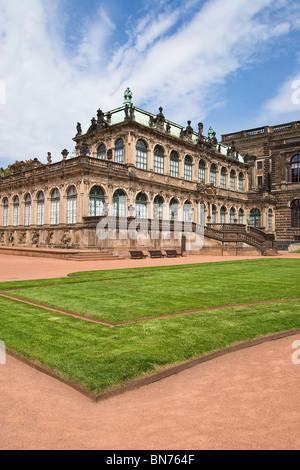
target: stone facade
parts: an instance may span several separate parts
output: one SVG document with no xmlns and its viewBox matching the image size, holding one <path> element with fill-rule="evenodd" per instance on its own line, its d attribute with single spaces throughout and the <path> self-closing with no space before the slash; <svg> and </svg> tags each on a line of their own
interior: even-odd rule
<svg viewBox="0 0 300 470">
<path fill-rule="evenodd" d="M 130 93 L 126 90 L 124 105 L 105 114 L 99 109 L 96 116 L 83 129 L 79 122 L 74 140 L 76 144 L 76 158 L 68 158 L 68 151 L 63 149 L 61 162 L 53 163 L 49 152 L 46 164 L 6 176 L 2 173 L 0 180 L 0 245 L 7 246 L 108 249 L 116 253 L 139 247 L 144 248 L 181 248 L 182 237 L 174 238 L 174 224 L 177 219 L 191 222 L 194 226 L 205 224 L 205 247 L 234 246 L 234 250 L 258 246 L 264 238 L 262 227 L 268 232 L 265 236 L 275 233 L 275 207 L 279 208 L 276 191 L 282 191 L 281 182 L 274 181 L 277 185 L 271 193 L 265 185 L 255 189 L 255 157 L 243 158 L 234 146 L 217 142 L 214 131 L 210 129 L 207 138 L 203 134 L 203 126 L 200 122 L 196 133 L 193 129 L 189 120 L 185 128 L 165 119 L 162 107 L 157 115 L 149 113 L 133 106 Z M 140 236 L 137 240 L 120 237 L 120 224 L 126 216 L 129 221 L 159 219 L 159 236 L 154 240 Z M 115 238 L 100 239 L 96 233 L 97 223 L 107 216 L 116 221 Z M 277 175 L 278 170 L 269 154 L 273 174 Z M 164 226 L 169 220 L 170 233 L 167 237 Z M 247 227 L 249 220 L 253 230 L 250 237 Z M 258 219 L 252 217 L 254 208 L 259 215 Z M 281 210 L 277 224 L 281 224 Z M 272 217 L 270 225 L 270 210 Z"/>
<path fill-rule="evenodd" d="M 249 166 L 249 194 L 255 194 L 266 193 L 274 197 L 276 203 L 275 207 L 276 217 L 275 229 L 279 248 L 286 249 L 291 244 L 300 240 L 300 227 L 299 212 L 292 218 L 293 207 L 300 203 L 300 186 L 299 169 L 300 165 L 295 162 L 293 170 L 293 161 L 297 161 L 297 156 L 300 155 L 300 122 L 298 121 L 271 127 L 268 126 L 256 129 L 252 129 L 222 136 L 222 142 L 227 145 L 233 141 L 237 149 L 244 157 Z M 294 179 L 292 176 L 294 171 Z"/>
</svg>

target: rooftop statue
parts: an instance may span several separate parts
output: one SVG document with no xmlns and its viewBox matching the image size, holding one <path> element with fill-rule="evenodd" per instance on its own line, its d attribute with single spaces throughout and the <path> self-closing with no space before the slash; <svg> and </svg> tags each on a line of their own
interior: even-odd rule
<svg viewBox="0 0 300 470">
<path fill-rule="evenodd" d="M 124 94 L 124 105 L 127 105 L 125 104 L 131 105 L 132 103 L 132 93 L 130 89 L 131 88 L 127 88 Z"/>
</svg>

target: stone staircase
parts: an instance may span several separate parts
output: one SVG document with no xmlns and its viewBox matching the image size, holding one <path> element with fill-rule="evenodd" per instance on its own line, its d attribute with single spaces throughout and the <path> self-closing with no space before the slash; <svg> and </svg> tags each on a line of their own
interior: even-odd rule
<svg viewBox="0 0 300 470">
<path fill-rule="evenodd" d="M 67 259 L 71 261 L 93 261 L 108 260 L 112 260 L 123 259 L 123 257 L 117 255 L 111 254 L 113 253 L 108 250 L 90 250 L 86 251 L 82 251 L 75 253 L 70 254 Z"/>
</svg>

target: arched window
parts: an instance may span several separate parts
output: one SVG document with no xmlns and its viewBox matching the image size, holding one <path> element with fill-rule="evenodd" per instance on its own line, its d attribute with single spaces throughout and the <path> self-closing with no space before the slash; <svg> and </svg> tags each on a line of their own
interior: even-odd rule
<svg viewBox="0 0 300 470">
<path fill-rule="evenodd" d="M 103 216 L 104 208 L 104 193 L 101 187 L 97 186 L 94 186 L 91 190 L 89 196 L 89 216 L 92 217 Z"/>
<path fill-rule="evenodd" d="M 147 147 L 144 141 L 140 139 L 140 140 L 137 141 L 136 148 L 136 167 L 145 170 L 147 170 Z"/>
<path fill-rule="evenodd" d="M 41 190 L 37 195 L 37 225 L 40 226 L 44 225 L 44 217 L 45 199 L 44 194 Z"/>
<path fill-rule="evenodd" d="M 216 224 L 217 222 L 217 207 L 214 205 L 212 205 L 212 224 Z"/>
<path fill-rule="evenodd" d="M 19 198 L 18 196 L 15 196 L 13 200 L 13 226 L 15 227 L 19 226 L 19 209 L 20 205 Z"/>
<path fill-rule="evenodd" d="M 272 209 L 269 209 L 268 214 L 268 230 L 271 231 L 273 230 L 273 213 Z"/>
<path fill-rule="evenodd" d="M 184 179 L 188 181 L 192 181 L 192 161 L 193 161 L 191 156 L 187 155 L 185 158 L 184 165 Z"/>
<path fill-rule="evenodd" d="M 179 216 L 179 203 L 177 199 L 176 198 L 172 198 L 170 202 L 170 220 L 178 220 Z"/>
<path fill-rule="evenodd" d="M 163 207 L 164 201 L 162 197 L 157 195 L 154 200 L 153 214 L 153 218 L 162 220 L 163 218 Z"/>
<path fill-rule="evenodd" d="M 259 209 L 255 208 L 250 211 L 250 216 L 249 225 L 253 227 L 261 227 L 261 213 Z"/>
<path fill-rule="evenodd" d="M 3 201 L 3 227 L 7 227 L 8 225 L 9 206 L 8 198 L 4 198 Z"/>
<path fill-rule="evenodd" d="M 164 152 L 162 147 L 158 145 L 157 145 L 154 150 L 154 172 L 161 174 L 165 173 L 164 172 Z"/>
<path fill-rule="evenodd" d="M 204 182 L 205 184 L 205 162 L 202 160 L 200 160 L 199 165 L 198 182 L 200 183 Z"/>
<path fill-rule="evenodd" d="M 300 155 L 297 155 L 292 158 L 291 163 L 292 182 L 293 183 L 300 183 Z"/>
<path fill-rule="evenodd" d="M 127 197 L 125 192 L 119 189 L 114 193 L 113 198 L 113 216 L 118 217 L 126 217 L 127 213 Z"/>
<path fill-rule="evenodd" d="M 171 153 L 170 158 L 170 176 L 178 178 L 179 176 L 179 156 L 177 152 L 173 150 Z"/>
<path fill-rule="evenodd" d="M 233 208 L 231 208 L 230 211 L 230 224 L 234 224 L 235 223 L 236 215 L 236 210 Z"/>
<path fill-rule="evenodd" d="M 227 211 L 226 207 L 222 206 L 220 210 L 220 223 L 222 224 L 226 224 L 226 217 Z"/>
<path fill-rule="evenodd" d="M 226 189 L 226 180 L 227 172 L 226 168 L 223 167 L 221 170 L 220 179 L 220 188 L 222 189 Z"/>
<path fill-rule="evenodd" d="M 184 204 L 183 217 L 184 215 L 184 222 L 192 222 L 193 209 L 192 206 L 191 202 L 187 201 Z"/>
<path fill-rule="evenodd" d="M 235 191 L 236 189 L 236 172 L 233 170 L 231 170 L 230 175 L 230 189 L 231 191 Z"/>
<path fill-rule="evenodd" d="M 103 160 L 107 159 L 106 158 L 106 148 L 104 144 L 101 144 L 98 149 L 97 152 L 97 158 Z"/>
<path fill-rule="evenodd" d="M 240 172 L 239 175 L 239 192 L 243 192 L 244 190 L 244 176 L 242 172 Z"/>
<path fill-rule="evenodd" d="M 217 168 L 215 164 L 212 164 L 210 170 L 210 183 L 214 185 L 215 186 L 216 186 L 216 182 Z"/>
<path fill-rule="evenodd" d="M 123 164 L 124 162 L 124 143 L 123 139 L 118 139 L 115 145 L 115 162 Z"/>
<path fill-rule="evenodd" d="M 244 211 L 245 210 L 241 209 L 239 211 L 239 217 L 238 221 L 239 219 L 239 224 L 242 224 L 240 225 L 244 224 Z"/>
<path fill-rule="evenodd" d="M 51 206 L 50 221 L 51 225 L 58 225 L 60 222 L 60 193 L 58 189 L 57 188 L 52 191 L 51 198 Z"/>
<path fill-rule="evenodd" d="M 141 193 L 139 193 L 136 198 L 136 218 L 140 218 L 145 219 L 147 218 L 147 197 L 145 194 Z"/>
<path fill-rule="evenodd" d="M 294 200 L 291 205 L 291 227 L 294 228 L 300 228 L 300 199 L 296 199 L 298 200 Z"/>
<path fill-rule="evenodd" d="M 27 194 L 25 198 L 25 207 L 24 222 L 24 226 L 30 226 L 31 224 L 31 198 L 30 194 Z"/>
<path fill-rule="evenodd" d="M 67 194 L 67 224 L 76 224 L 77 220 L 77 191 L 75 187 L 76 186 L 71 186 L 68 191 Z"/>
</svg>

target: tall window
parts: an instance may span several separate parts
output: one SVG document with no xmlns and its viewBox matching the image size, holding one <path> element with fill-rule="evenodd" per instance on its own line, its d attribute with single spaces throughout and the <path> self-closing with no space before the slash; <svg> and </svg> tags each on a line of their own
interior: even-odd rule
<svg viewBox="0 0 300 470">
<path fill-rule="evenodd" d="M 153 218 L 162 220 L 163 218 L 163 207 L 164 201 L 162 197 L 157 195 L 154 200 L 153 214 Z"/>
<path fill-rule="evenodd" d="M 215 186 L 216 186 L 216 182 L 217 168 L 215 164 L 212 164 L 210 170 L 210 183 L 214 185 Z"/>
<path fill-rule="evenodd" d="M 223 167 L 221 170 L 220 179 L 220 185 L 221 189 L 226 189 L 226 177 L 227 173 L 226 168 Z"/>
<path fill-rule="evenodd" d="M 188 156 L 185 157 L 184 168 L 184 179 L 188 181 L 192 181 L 192 157 Z"/>
<path fill-rule="evenodd" d="M 4 198 L 3 203 L 3 227 L 7 227 L 8 225 L 9 206 L 8 198 Z"/>
<path fill-rule="evenodd" d="M 102 189 L 98 186 L 94 186 L 91 190 L 90 192 L 89 199 L 89 216 L 92 217 L 103 216 L 104 208 L 104 193 Z"/>
<path fill-rule="evenodd" d="M 164 173 L 164 152 L 162 147 L 158 145 L 155 147 L 154 154 L 154 172 L 162 174 Z"/>
<path fill-rule="evenodd" d="M 31 198 L 30 194 L 27 194 L 25 198 L 25 208 L 24 221 L 24 225 L 26 226 L 30 226 L 31 224 Z"/>
<path fill-rule="evenodd" d="M 187 201 L 186 201 L 184 205 L 184 209 L 183 214 L 184 218 L 184 222 L 192 222 L 192 206 L 191 202 Z"/>
<path fill-rule="evenodd" d="M 124 143 L 123 139 L 120 139 L 116 142 L 115 147 L 115 162 L 123 164 L 124 162 Z"/>
<path fill-rule="evenodd" d="M 20 206 L 19 197 L 17 196 L 15 196 L 13 200 L 13 226 L 15 227 L 19 226 L 19 210 Z"/>
<path fill-rule="evenodd" d="M 147 198 L 145 194 L 141 193 L 139 193 L 136 198 L 136 218 L 141 218 L 146 219 L 147 217 Z"/>
<path fill-rule="evenodd" d="M 50 221 L 51 225 L 58 225 L 60 221 L 60 193 L 58 189 L 54 189 L 52 192 L 51 199 L 51 208 Z"/>
<path fill-rule="evenodd" d="M 240 172 L 239 175 L 239 192 L 243 192 L 244 188 L 244 177 L 243 173 Z"/>
<path fill-rule="evenodd" d="M 113 215 L 116 217 L 126 217 L 127 211 L 127 197 L 125 192 L 119 189 L 114 193 L 113 198 Z"/>
<path fill-rule="evenodd" d="M 199 165 L 199 170 L 198 179 L 199 183 L 204 182 L 205 182 L 205 162 L 202 160 L 200 160 Z"/>
<path fill-rule="evenodd" d="M 45 200 L 44 193 L 41 191 L 40 191 L 37 196 L 37 225 L 40 226 L 44 225 L 44 216 Z"/>
<path fill-rule="evenodd" d="M 173 150 L 171 153 L 170 158 L 170 176 L 178 178 L 179 176 L 179 157 L 178 153 Z"/>
<path fill-rule="evenodd" d="M 240 225 L 244 224 L 244 211 L 245 210 L 241 209 L 239 211 L 239 217 L 238 221 L 239 219 L 239 224 L 242 224 Z"/>
<path fill-rule="evenodd" d="M 71 186 L 68 191 L 67 194 L 67 224 L 76 224 L 77 220 L 77 191 L 75 187 L 76 186 Z"/>
<path fill-rule="evenodd" d="M 103 144 L 101 145 L 100 145 L 97 151 L 97 158 L 103 160 L 107 159 L 106 158 L 106 148 L 104 144 Z"/>
<path fill-rule="evenodd" d="M 271 231 L 273 230 L 273 211 L 270 209 L 269 208 L 268 215 L 268 230 Z"/>
<path fill-rule="evenodd" d="M 176 198 L 172 198 L 170 202 L 170 220 L 178 220 L 179 216 L 179 203 Z"/>
<path fill-rule="evenodd" d="M 253 227 L 261 227 L 261 213 L 259 209 L 255 208 L 250 211 L 250 216 L 249 225 Z"/>
<path fill-rule="evenodd" d="M 300 155 L 297 155 L 293 157 L 291 161 L 292 183 L 299 183 L 300 181 Z"/>
<path fill-rule="evenodd" d="M 231 170 L 230 175 L 230 189 L 231 191 L 235 191 L 236 189 L 236 174 L 234 170 Z"/>
<path fill-rule="evenodd" d="M 222 205 L 220 212 L 220 223 L 222 224 L 226 224 L 226 215 L 227 211 L 225 207 L 223 206 Z"/>
<path fill-rule="evenodd" d="M 294 228 L 300 228 L 300 199 L 296 199 L 298 200 L 294 200 L 291 205 L 291 227 Z"/>
<path fill-rule="evenodd" d="M 212 207 L 212 224 L 216 224 L 217 222 L 217 208 L 214 204 Z"/>
<path fill-rule="evenodd" d="M 230 211 L 230 224 L 234 224 L 235 223 L 236 213 L 235 209 L 233 208 L 231 208 Z"/>
<path fill-rule="evenodd" d="M 138 140 L 137 144 L 136 145 L 136 167 L 145 170 L 147 170 L 147 149 L 146 145 L 143 140 Z"/>
</svg>

